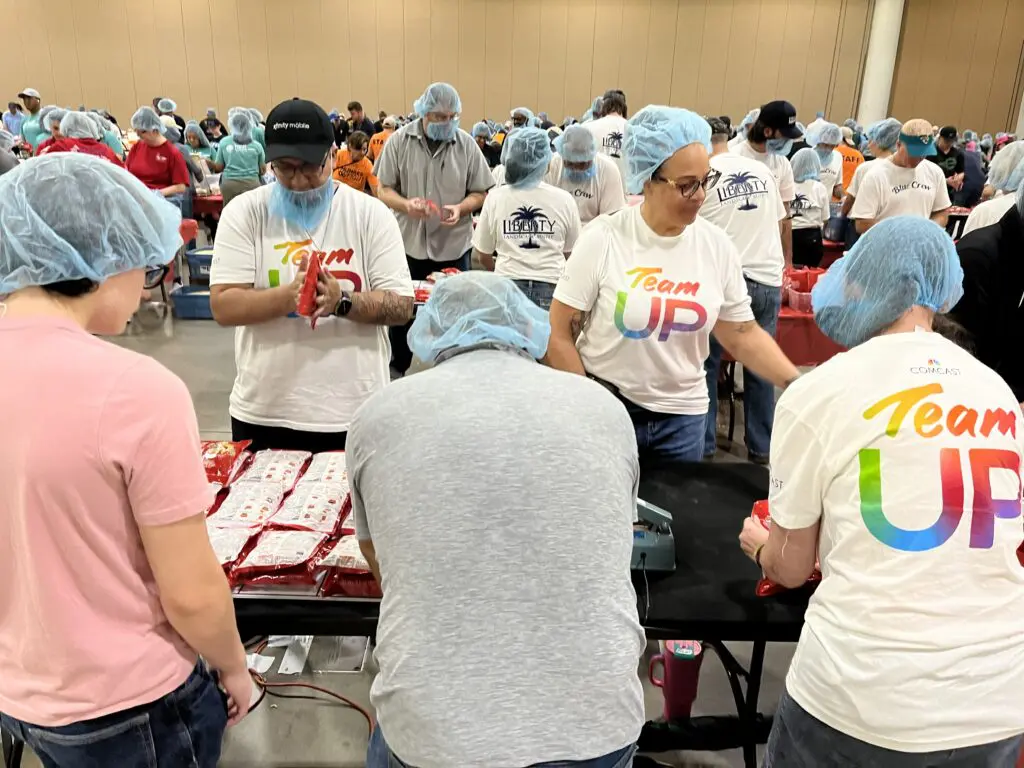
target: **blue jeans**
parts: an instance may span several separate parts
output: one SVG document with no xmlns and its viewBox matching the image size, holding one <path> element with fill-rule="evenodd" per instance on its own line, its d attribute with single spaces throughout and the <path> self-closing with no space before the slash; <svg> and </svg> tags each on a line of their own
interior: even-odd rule
<svg viewBox="0 0 1024 768">
<path fill-rule="evenodd" d="M 563 761 L 535 764 L 529 768 L 631 768 L 636 750 L 635 745 L 630 745 L 616 752 L 594 759 L 582 761 Z M 366 768 L 414 768 L 402 761 L 389 750 L 381 729 L 378 724 L 371 735 L 367 753 Z"/>
<path fill-rule="evenodd" d="M 648 461 L 691 462 L 698 462 L 702 460 L 706 415 L 671 415 L 657 414 L 647 411 L 636 411 L 626 406 L 634 425 L 641 468 Z"/>
<path fill-rule="evenodd" d="M 178 768 L 215 768 L 220 757 L 222 741 L 227 722 L 226 700 L 204 662 L 200 661 L 190 676 L 179 688 L 154 702 L 98 718 L 59 727 L 40 727 L 0 714 L 2 728 L 32 749 L 46 768 Z"/>
<path fill-rule="evenodd" d="M 747 453 L 753 458 L 767 459 L 769 455 L 775 405 L 774 385 L 745 368 L 743 399 Z M 758 325 L 774 338 L 776 334 L 781 303 L 780 289 L 746 279 L 753 314 Z M 710 341 L 710 353 L 705 365 L 710 402 L 703 451 L 704 456 L 713 456 L 716 451 L 717 391 L 719 370 L 723 354 L 723 349 L 712 334 Z"/>
<path fill-rule="evenodd" d="M 541 308 L 549 311 L 556 284 L 542 281 L 514 279 L 513 281 L 528 298 Z"/>
</svg>

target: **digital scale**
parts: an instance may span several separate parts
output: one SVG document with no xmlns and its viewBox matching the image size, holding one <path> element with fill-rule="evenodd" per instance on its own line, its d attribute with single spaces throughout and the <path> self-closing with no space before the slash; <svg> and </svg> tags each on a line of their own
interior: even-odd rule
<svg viewBox="0 0 1024 768">
<path fill-rule="evenodd" d="M 672 517 L 671 513 L 655 505 L 637 498 L 637 520 L 633 525 L 633 548 L 631 560 L 631 570 L 649 572 L 672 572 L 676 568 L 674 539 L 671 527 Z"/>
</svg>

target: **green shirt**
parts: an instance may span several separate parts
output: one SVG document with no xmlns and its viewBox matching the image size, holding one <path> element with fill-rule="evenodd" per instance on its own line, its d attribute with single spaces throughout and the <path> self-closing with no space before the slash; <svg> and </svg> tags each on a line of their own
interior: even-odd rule
<svg viewBox="0 0 1024 768">
<path fill-rule="evenodd" d="M 255 125 L 252 130 L 252 134 L 253 140 L 259 144 L 264 150 L 266 149 L 265 136 L 265 129 L 260 125 Z"/>
<path fill-rule="evenodd" d="M 198 155 L 208 160 L 213 160 L 216 156 L 217 147 L 213 146 L 207 146 L 193 147 L 189 144 L 188 148 L 190 153 L 193 154 Z"/>
<path fill-rule="evenodd" d="M 263 147 L 254 140 L 248 144 L 237 144 L 230 137 L 221 141 L 218 147 L 215 163 L 223 164 L 222 179 L 237 180 L 258 180 L 260 176 L 260 167 L 265 165 L 265 153 Z"/>
<path fill-rule="evenodd" d="M 51 134 L 43 129 L 39 122 L 38 113 L 35 115 L 27 116 L 22 124 L 21 131 L 22 137 L 31 145 L 34 151 L 46 138 L 49 138 Z"/>
</svg>

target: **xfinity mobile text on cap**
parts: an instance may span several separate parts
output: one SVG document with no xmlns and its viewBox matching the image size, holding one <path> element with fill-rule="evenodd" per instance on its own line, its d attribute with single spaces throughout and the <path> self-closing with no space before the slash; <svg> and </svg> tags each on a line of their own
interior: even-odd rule
<svg viewBox="0 0 1024 768">
<path fill-rule="evenodd" d="M 297 98 L 277 104 L 267 117 L 265 130 L 266 158 L 268 162 L 283 158 L 295 158 L 311 164 L 321 164 L 334 142 L 333 126 L 326 112 L 314 102 Z"/>
</svg>

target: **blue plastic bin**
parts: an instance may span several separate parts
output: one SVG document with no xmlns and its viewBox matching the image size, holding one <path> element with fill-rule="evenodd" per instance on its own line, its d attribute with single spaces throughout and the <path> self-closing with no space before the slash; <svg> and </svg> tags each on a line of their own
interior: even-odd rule
<svg viewBox="0 0 1024 768">
<path fill-rule="evenodd" d="M 213 252 L 213 248 L 201 248 L 192 250 L 187 252 L 186 256 L 189 268 L 190 280 L 194 281 L 199 280 L 208 282 L 211 268 Z"/>
<path fill-rule="evenodd" d="M 183 286 L 169 294 L 174 308 L 173 313 L 176 318 L 183 319 L 204 319 L 209 320 L 213 319 L 210 303 L 209 287 L 203 286 Z"/>
</svg>

